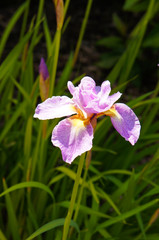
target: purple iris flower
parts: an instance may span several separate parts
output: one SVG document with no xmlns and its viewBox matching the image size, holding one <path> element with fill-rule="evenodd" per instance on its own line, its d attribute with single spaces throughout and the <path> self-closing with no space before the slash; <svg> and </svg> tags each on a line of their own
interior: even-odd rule
<svg viewBox="0 0 159 240">
<path fill-rule="evenodd" d="M 54 96 L 51 98 L 49 98 L 37 106 L 35 112 L 34 117 L 42 120 L 58 118 L 66 116 L 68 117 L 57 124 L 53 130 L 51 140 L 53 144 L 61 149 L 63 160 L 68 163 L 71 164 L 74 159 L 78 156 L 92 148 L 93 134 L 94 136 L 95 121 L 98 117 L 103 115 L 110 116 L 112 123 L 114 127 L 125 140 L 130 142 L 133 146 L 136 143 L 139 137 L 141 125 L 138 119 L 134 112 L 126 105 L 122 103 L 118 103 L 114 104 L 121 96 L 120 91 L 112 95 L 109 95 L 111 91 L 110 83 L 108 80 L 103 82 L 101 86 L 97 86 L 94 80 L 86 75 L 81 81 L 79 85 L 76 88 L 71 81 L 68 82 L 68 88 L 73 97 L 71 98 L 64 96 Z"/>
</svg>

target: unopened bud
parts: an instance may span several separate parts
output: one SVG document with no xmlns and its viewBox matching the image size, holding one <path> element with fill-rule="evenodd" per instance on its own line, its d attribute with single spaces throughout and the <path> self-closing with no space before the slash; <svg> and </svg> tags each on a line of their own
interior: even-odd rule
<svg viewBox="0 0 159 240">
<path fill-rule="evenodd" d="M 40 94 L 42 101 L 46 100 L 48 98 L 49 94 L 49 74 L 46 63 L 45 62 L 43 58 L 41 58 L 41 61 L 39 67 L 40 80 L 39 83 L 40 90 Z"/>
<path fill-rule="evenodd" d="M 57 28 L 58 30 L 62 30 L 61 29 L 63 25 L 64 15 L 64 5 L 63 0 L 53 0 L 55 6 L 56 14 Z"/>
</svg>

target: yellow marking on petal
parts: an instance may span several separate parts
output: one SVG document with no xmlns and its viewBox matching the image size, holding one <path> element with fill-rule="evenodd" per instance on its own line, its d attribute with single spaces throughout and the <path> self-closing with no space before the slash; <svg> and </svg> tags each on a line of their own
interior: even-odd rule
<svg viewBox="0 0 159 240">
<path fill-rule="evenodd" d="M 83 121 L 79 119 L 73 118 L 75 119 L 71 119 L 73 126 L 77 127 L 78 128 L 86 127 L 85 126 L 84 121 Z"/>
<path fill-rule="evenodd" d="M 121 116 L 120 115 L 116 110 L 114 104 L 110 109 L 103 113 L 106 115 L 112 117 L 116 117 L 120 120 L 121 120 Z"/>
<path fill-rule="evenodd" d="M 73 104 L 72 103 L 69 107 L 70 109 L 78 113 L 77 110 Z"/>
</svg>

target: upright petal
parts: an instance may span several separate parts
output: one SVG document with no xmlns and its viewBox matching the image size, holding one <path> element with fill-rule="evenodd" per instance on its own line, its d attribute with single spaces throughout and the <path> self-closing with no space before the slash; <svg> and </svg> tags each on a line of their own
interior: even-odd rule
<svg viewBox="0 0 159 240">
<path fill-rule="evenodd" d="M 93 132 L 93 128 L 91 124 L 89 122 L 86 126 L 82 120 L 74 118 L 68 118 L 59 122 L 59 123 L 54 129 L 52 133 L 52 141 L 53 145 L 58 147 L 61 149 L 63 160 L 70 164 L 75 158 L 85 152 L 90 150 L 92 148 Z"/>
<path fill-rule="evenodd" d="M 83 118 L 87 118 L 87 114 L 85 110 L 84 111 L 83 101 L 81 100 L 80 93 L 80 89 L 79 87 L 75 87 L 72 82 L 68 81 L 68 88 L 73 97 L 73 99 L 72 99 L 76 107 L 81 111 L 83 116 L 85 117 Z"/>
<path fill-rule="evenodd" d="M 107 80 L 103 82 L 101 86 L 101 90 L 99 94 L 101 99 L 101 97 L 105 97 L 107 100 L 107 98 L 109 95 L 111 91 L 110 82 Z"/>
<path fill-rule="evenodd" d="M 111 108 L 114 103 L 120 98 L 122 94 L 119 92 L 117 92 L 110 96 L 106 96 L 108 97 L 106 99 L 103 95 L 103 98 L 102 96 L 99 102 L 99 106 L 102 111 L 106 111 L 110 108 Z"/>
<path fill-rule="evenodd" d="M 88 76 L 86 76 L 82 78 L 80 84 L 79 83 L 79 88 L 82 90 L 94 90 L 96 86 L 96 84 L 94 80 L 90 77 Z"/>
<path fill-rule="evenodd" d="M 74 103 L 71 99 L 66 96 L 61 96 L 63 97 L 57 96 L 53 96 L 55 97 L 49 98 L 43 102 L 39 104 L 35 110 L 34 118 L 37 118 L 41 120 L 51 119 L 58 118 L 66 116 L 71 116 L 69 115 L 75 114 L 77 113 L 75 107 L 74 108 Z"/>
<path fill-rule="evenodd" d="M 114 127 L 119 133 L 122 137 L 124 137 L 126 141 L 128 141 L 133 145 L 136 143 L 139 137 L 141 128 L 140 123 L 137 117 L 133 111 L 127 105 L 120 103 L 118 103 L 113 106 L 115 107 L 114 112 L 111 117 L 111 120 Z"/>
<path fill-rule="evenodd" d="M 121 93 L 119 92 L 116 93 L 110 96 L 109 95 L 111 90 L 110 83 L 108 80 L 104 81 L 101 86 L 96 86 L 96 85 L 95 81 L 91 78 L 87 76 L 83 78 L 82 77 L 80 84 L 76 87 L 70 82 L 68 82 L 68 86 L 69 90 L 73 96 L 73 100 L 77 107 L 82 111 L 85 118 L 89 117 L 91 114 L 104 112 L 111 108 L 114 103 L 121 97 Z"/>
<path fill-rule="evenodd" d="M 77 86 L 76 88 L 71 81 L 68 81 L 67 86 L 71 94 L 73 95 L 76 90 Z"/>
</svg>

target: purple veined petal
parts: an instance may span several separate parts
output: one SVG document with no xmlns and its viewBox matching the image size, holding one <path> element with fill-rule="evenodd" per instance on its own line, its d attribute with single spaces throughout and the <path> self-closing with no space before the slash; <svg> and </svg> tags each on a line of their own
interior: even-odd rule
<svg viewBox="0 0 159 240">
<path fill-rule="evenodd" d="M 73 99 L 72 99 L 75 105 L 78 109 L 80 109 L 83 114 L 84 117 L 87 118 L 87 114 L 84 109 L 84 104 L 81 98 L 80 93 L 80 88 L 78 87 L 74 87 L 73 83 L 69 81 L 68 81 L 67 85 L 69 90 L 73 97 Z"/>
<path fill-rule="evenodd" d="M 43 58 L 42 57 L 40 63 L 39 67 L 39 71 L 40 75 L 42 75 L 44 81 L 49 77 L 49 73 L 47 67 L 47 66 Z"/>
<path fill-rule="evenodd" d="M 120 98 L 122 94 L 119 92 L 116 93 L 115 93 L 112 95 L 107 97 L 107 99 L 104 104 L 103 99 L 100 101 L 99 106 L 103 108 L 104 106 L 104 111 L 106 111 L 111 108 L 116 101 Z"/>
<path fill-rule="evenodd" d="M 73 114 L 76 114 L 77 112 L 74 106 L 74 102 L 69 98 L 66 96 L 61 96 L 63 97 L 57 96 L 53 96 L 55 97 L 49 98 L 43 102 L 39 104 L 35 110 L 34 118 L 37 118 L 41 120 L 51 119 L 58 118 L 66 116 L 69 116 Z"/>
<path fill-rule="evenodd" d="M 90 101 L 87 106 L 86 109 L 88 111 L 94 113 L 101 113 L 106 111 L 110 109 L 116 101 L 120 98 L 122 94 L 119 92 L 116 93 L 112 95 L 107 97 L 108 98 L 104 100 L 104 98 L 98 99 L 99 98 L 94 98 L 94 100 Z"/>
<path fill-rule="evenodd" d="M 139 137 L 141 128 L 140 123 L 137 117 L 133 111 L 127 105 L 120 103 L 118 103 L 114 105 L 115 109 L 115 116 L 113 116 L 111 117 L 111 121 L 114 127 L 119 133 L 122 137 L 124 137 L 126 141 L 128 141 L 133 145 L 136 143 Z"/>
<path fill-rule="evenodd" d="M 90 77 L 86 76 L 82 78 L 80 84 L 79 83 L 79 88 L 82 90 L 94 90 L 96 86 L 96 85 L 95 81 Z"/>
<path fill-rule="evenodd" d="M 107 80 L 103 82 L 101 86 L 100 97 L 104 97 L 104 95 L 106 99 L 109 95 L 111 91 L 110 82 Z"/>
<path fill-rule="evenodd" d="M 107 80 L 103 82 L 101 86 L 101 90 L 98 95 L 99 95 L 99 107 L 103 109 L 105 111 L 109 109 L 121 96 L 122 94 L 119 92 L 116 93 L 110 96 L 109 95 L 111 91 L 110 82 Z"/>
<path fill-rule="evenodd" d="M 68 81 L 67 86 L 71 94 L 73 95 L 76 90 L 78 87 L 75 87 L 71 81 Z"/>
<path fill-rule="evenodd" d="M 85 152 L 90 150 L 92 148 L 93 132 L 93 128 L 91 124 L 85 125 L 83 121 L 79 119 L 68 118 L 58 122 L 60 123 L 54 127 L 56 128 L 53 129 L 51 141 L 52 141 L 53 145 L 60 148 L 62 153 L 63 160 L 68 163 L 71 164 L 74 159 L 78 156 Z"/>
<path fill-rule="evenodd" d="M 87 108 L 88 105 L 94 101 L 98 100 L 98 96 L 97 95 L 100 87 L 98 88 L 97 89 L 96 84 L 94 80 L 90 77 L 86 76 L 87 77 L 82 78 L 80 83 L 76 89 L 76 90 L 73 95 L 73 99 L 74 101 L 83 113 L 84 117 L 86 117 L 93 113 L 95 113 L 90 110 L 91 109 L 93 108 Z M 98 89 L 98 92 L 97 91 Z"/>
<path fill-rule="evenodd" d="M 107 80 L 103 82 L 101 86 L 101 88 L 98 94 L 98 100 L 99 98 L 98 103 L 99 108 L 101 107 L 103 109 L 106 107 L 104 106 L 108 106 L 107 102 L 108 102 L 107 100 L 109 95 L 111 91 L 110 82 Z"/>
</svg>

